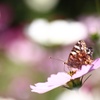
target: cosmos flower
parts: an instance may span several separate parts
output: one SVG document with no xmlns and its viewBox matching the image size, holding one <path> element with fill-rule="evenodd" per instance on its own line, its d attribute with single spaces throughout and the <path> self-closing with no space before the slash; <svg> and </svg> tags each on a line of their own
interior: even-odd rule
<svg viewBox="0 0 100 100">
<path fill-rule="evenodd" d="M 41 94 L 47 92 L 60 86 L 63 86 L 67 88 L 71 89 L 75 88 L 80 87 L 84 84 L 85 80 L 84 82 L 82 82 L 83 76 L 91 71 L 92 71 L 100 67 L 100 58 L 99 58 L 95 60 L 94 60 L 92 64 L 90 65 L 84 65 L 80 68 L 82 69 L 73 70 L 73 69 L 66 72 L 58 72 L 57 74 L 53 74 L 46 80 L 48 81 L 43 83 L 41 82 L 42 83 L 37 83 L 34 85 L 30 85 L 30 87 L 32 90 L 30 91 L 35 92 Z M 86 81 L 87 79 L 88 79 L 87 77 Z"/>
<path fill-rule="evenodd" d="M 80 22 L 81 22 L 85 25 L 87 29 L 89 34 L 100 33 L 100 23 L 99 25 L 100 21 L 100 16 L 95 15 L 92 15 L 88 16 L 82 16 L 79 18 Z"/>
<path fill-rule="evenodd" d="M 80 90 L 68 91 L 69 90 L 65 91 L 59 95 L 56 99 L 57 100 L 74 100 L 72 99 L 77 100 L 97 100 L 95 99 L 94 99 L 93 95 L 91 93 L 84 90 Z M 99 99 L 98 98 L 98 100 L 99 100 Z"/>
<path fill-rule="evenodd" d="M 34 43 L 32 43 L 26 39 L 18 38 L 16 39 L 7 46 L 6 47 L 6 51 L 5 49 L 6 53 L 5 51 L 7 57 L 12 61 L 16 63 L 31 63 L 31 64 L 35 63 L 36 65 L 37 61 L 39 63 L 43 58 L 45 54 L 44 55 L 44 50 L 39 48 L 39 46 Z M 35 57 L 32 56 L 35 55 Z"/>
<path fill-rule="evenodd" d="M 48 46 L 57 45 L 68 45 L 73 43 L 79 40 L 79 39 L 83 39 L 87 38 L 87 29 L 85 25 L 80 22 L 76 21 L 60 20 L 56 20 L 49 22 L 47 21 L 49 20 L 43 19 L 37 19 L 33 21 L 33 23 L 32 21 L 30 25 L 27 25 L 29 26 L 25 28 L 26 36 L 27 36 L 34 41 L 35 41 L 40 44 Z"/>
</svg>

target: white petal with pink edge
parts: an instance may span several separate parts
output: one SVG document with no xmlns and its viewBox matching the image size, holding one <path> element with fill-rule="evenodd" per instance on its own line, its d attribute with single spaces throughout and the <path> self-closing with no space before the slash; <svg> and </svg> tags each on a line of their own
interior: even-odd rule
<svg viewBox="0 0 100 100">
<path fill-rule="evenodd" d="M 64 72 L 59 72 L 59 73 L 51 75 L 47 80 L 47 82 L 42 83 L 38 83 L 34 85 L 30 85 L 30 87 L 32 90 L 30 91 L 35 92 L 41 94 L 49 91 L 53 89 L 63 85 L 69 81 L 70 81 L 71 77 L 70 75 Z"/>
</svg>

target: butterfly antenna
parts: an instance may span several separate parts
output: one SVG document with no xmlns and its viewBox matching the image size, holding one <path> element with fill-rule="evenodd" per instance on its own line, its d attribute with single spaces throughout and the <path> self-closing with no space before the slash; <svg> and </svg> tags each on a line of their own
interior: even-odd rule
<svg viewBox="0 0 100 100">
<path fill-rule="evenodd" d="M 64 63 L 64 70 L 66 73 L 69 69 L 70 71 L 69 66 L 67 71 L 65 65 L 66 64 L 68 63 L 64 61 L 63 60 L 58 58 L 50 57 L 50 59 L 54 59 L 60 61 Z"/>
<path fill-rule="evenodd" d="M 58 60 L 64 62 L 63 60 L 58 58 L 50 57 L 50 59 L 53 59 Z"/>
<path fill-rule="evenodd" d="M 61 61 L 65 64 L 66 64 L 68 63 L 63 60 L 58 58 L 50 57 L 50 59 L 53 59 Z"/>
</svg>

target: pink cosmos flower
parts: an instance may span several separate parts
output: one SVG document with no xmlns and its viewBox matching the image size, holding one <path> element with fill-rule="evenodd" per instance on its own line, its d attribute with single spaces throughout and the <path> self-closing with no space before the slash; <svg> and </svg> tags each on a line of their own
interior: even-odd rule
<svg viewBox="0 0 100 100">
<path fill-rule="evenodd" d="M 43 83 L 41 82 L 42 83 L 37 83 L 34 85 L 30 85 L 30 87 L 32 90 L 30 91 L 35 92 L 41 94 L 47 92 L 60 86 L 65 86 L 63 87 L 71 88 L 81 87 L 84 82 L 82 84 L 82 78 L 83 76 L 91 71 L 96 69 L 100 67 L 100 58 L 99 58 L 95 60 L 94 60 L 92 64 L 90 65 L 84 65 L 80 68 L 82 69 L 75 70 L 77 71 L 73 70 L 68 72 L 58 72 L 57 74 L 53 74 L 46 80 L 48 81 Z M 71 87 L 70 86 L 69 82 L 72 82 L 73 86 Z M 75 82 L 75 80 L 78 80 L 78 83 Z M 72 73 L 74 74 L 71 74 Z"/>
</svg>

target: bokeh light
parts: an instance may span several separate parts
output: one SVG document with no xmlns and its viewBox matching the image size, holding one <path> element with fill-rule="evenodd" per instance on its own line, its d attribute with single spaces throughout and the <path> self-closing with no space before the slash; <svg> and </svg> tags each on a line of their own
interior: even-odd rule
<svg viewBox="0 0 100 100">
<path fill-rule="evenodd" d="M 50 11 L 58 4 L 59 0 L 24 0 L 26 4 L 27 4 L 29 8 L 33 9 L 35 11 L 42 13 L 48 13 L 46 12 Z"/>
</svg>

